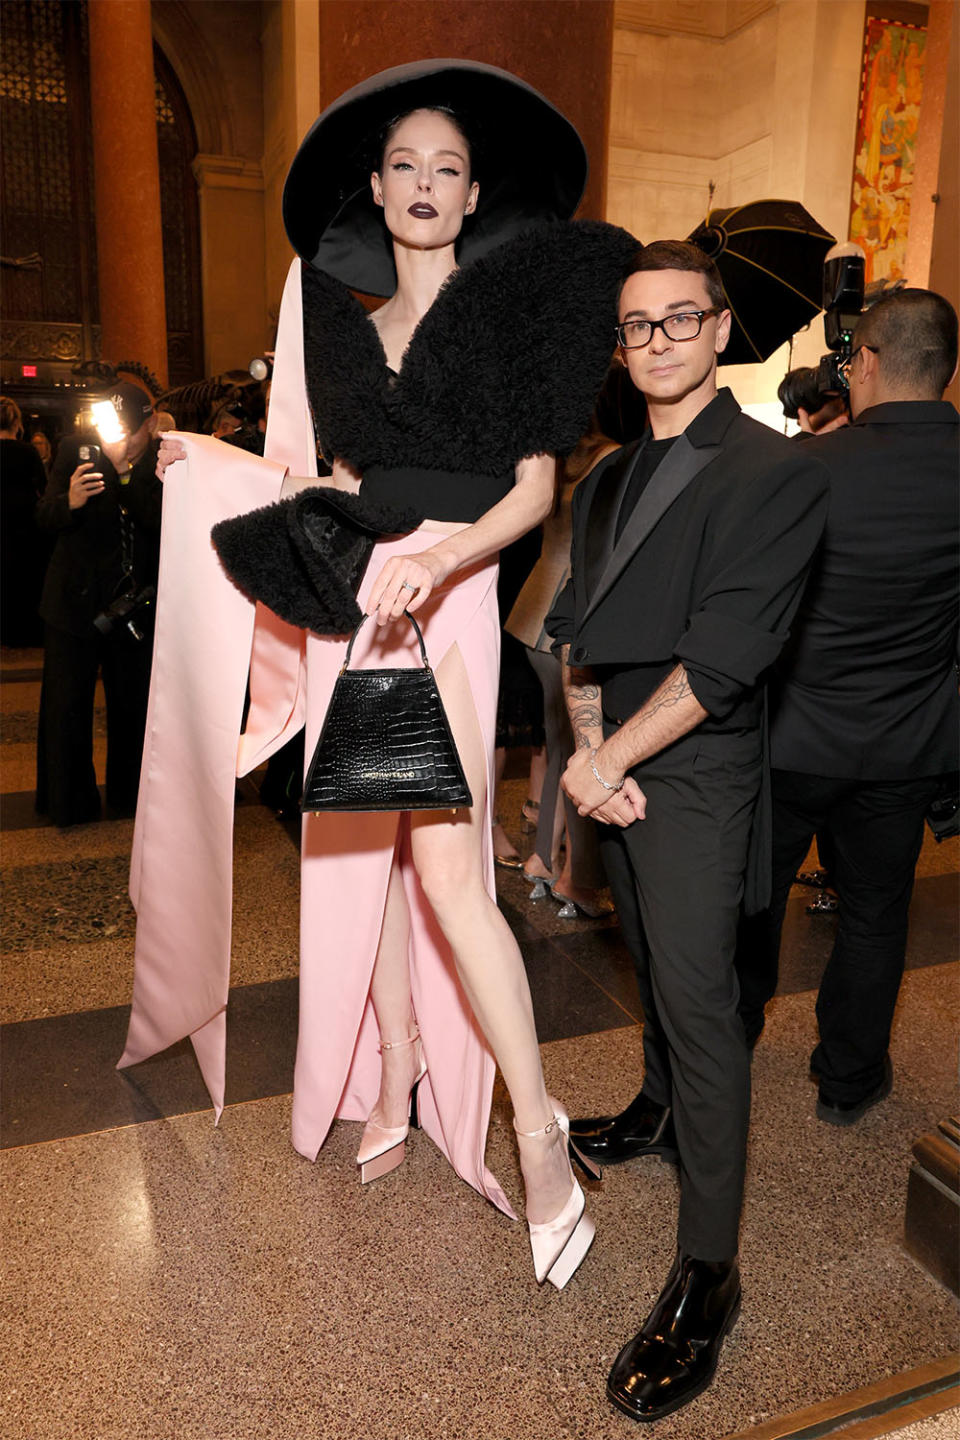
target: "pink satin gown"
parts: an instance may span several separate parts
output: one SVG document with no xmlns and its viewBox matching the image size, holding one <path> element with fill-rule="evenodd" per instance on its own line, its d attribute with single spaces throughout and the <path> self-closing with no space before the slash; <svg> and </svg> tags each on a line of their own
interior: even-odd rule
<svg viewBox="0 0 960 1440">
<path fill-rule="evenodd" d="M 280 498 L 284 475 L 315 476 L 315 451 L 303 376 L 299 261 L 294 262 L 283 298 L 265 461 L 204 437 L 180 434 L 189 458 L 167 469 L 153 677 L 131 869 L 131 894 L 138 916 L 132 1013 L 121 1067 L 134 1064 L 190 1035 L 218 1119 L 223 1108 L 232 893 L 232 826 L 235 777 L 257 767 L 305 723 L 307 759 L 315 744 L 347 641 L 305 635 L 245 598 L 223 573 L 208 536 L 215 522 Z M 368 995 L 400 817 L 394 813 L 332 814 L 304 818 L 301 853 L 300 1019 L 293 1103 L 293 1144 L 302 1155 L 315 1159 L 334 1119 L 365 1121 L 379 1090 L 378 1031 Z M 429 1072 L 421 1090 L 422 1127 L 462 1178 L 511 1217 L 515 1213 L 483 1161 L 495 1065 L 456 978 L 453 961 L 411 865 L 401 866 L 411 919 L 411 990 Z M 463 655 L 487 758 L 486 819 L 492 776 L 499 647 L 495 560 L 449 582 L 419 613 L 429 658 L 435 669 L 455 642 Z M 409 627 L 366 625 L 357 643 L 352 664 L 420 663 Z M 368 588 L 389 556 L 427 548 L 432 539 L 416 534 L 377 545 L 358 596 L 362 607 Z M 483 879 L 495 900 L 488 822 Z M 251 704 L 245 732 L 237 743 L 249 665 Z"/>
</svg>

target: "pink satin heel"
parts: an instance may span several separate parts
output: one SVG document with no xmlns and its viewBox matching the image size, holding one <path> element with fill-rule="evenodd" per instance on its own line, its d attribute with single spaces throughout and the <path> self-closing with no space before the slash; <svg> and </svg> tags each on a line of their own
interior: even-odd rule
<svg viewBox="0 0 960 1440">
<path fill-rule="evenodd" d="M 418 1107 L 419 1085 L 426 1073 L 427 1067 L 421 1050 L 421 1062 L 411 1089 L 408 1122 L 401 1127 L 381 1127 L 371 1120 L 366 1122 L 357 1159 L 361 1183 L 366 1184 L 387 1174 L 399 1167 L 405 1157 L 405 1142 L 411 1126 L 419 1129 L 419 1111 Z M 396 1042 L 382 1042 L 378 1049 L 382 1052 L 416 1043 L 421 1039 L 418 1028 L 413 1035 Z"/>
<path fill-rule="evenodd" d="M 583 1261 L 595 1237 L 595 1225 L 585 1211 L 585 1197 L 579 1184 L 571 1172 L 572 1188 L 569 1198 L 560 1213 L 551 1221 L 539 1223 L 527 1222 L 536 1280 L 540 1285 L 547 1279 L 558 1289 L 562 1289 Z M 531 1132 L 522 1132 L 513 1124 L 518 1136 L 529 1139 L 551 1136 L 558 1127 L 564 1135 L 568 1156 L 576 1160 L 587 1174 L 599 1180 L 602 1173 L 597 1165 L 579 1152 L 570 1140 L 569 1119 L 565 1111 L 551 1100 L 554 1110 L 553 1118 L 541 1129 Z"/>
</svg>

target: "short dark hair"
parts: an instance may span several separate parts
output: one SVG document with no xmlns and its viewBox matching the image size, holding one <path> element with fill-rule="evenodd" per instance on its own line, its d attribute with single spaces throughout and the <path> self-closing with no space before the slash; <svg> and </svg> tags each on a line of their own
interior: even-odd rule
<svg viewBox="0 0 960 1440">
<path fill-rule="evenodd" d="M 624 275 L 624 283 L 633 274 L 651 271 L 671 270 L 699 273 L 703 277 L 712 308 L 720 309 L 728 307 L 719 271 L 714 261 L 697 246 L 689 241 L 660 240 L 641 247 Z"/>
<path fill-rule="evenodd" d="M 957 363 L 958 351 L 958 316 L 952 305 L 942 296 L 933 291 L 917 288 L 904 288 L 878 300 L 859 320 L 853 338 L 853 347 L 868 346 L 877 352 L 880 375 L 889 386 L 902 389 L 910 394 L 939 399 L 949 383 Z"/>
</svg>

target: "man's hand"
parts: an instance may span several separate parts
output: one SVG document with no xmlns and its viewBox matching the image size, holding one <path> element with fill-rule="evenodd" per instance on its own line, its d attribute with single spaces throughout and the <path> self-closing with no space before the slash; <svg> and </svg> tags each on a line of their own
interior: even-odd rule
<svg viewBox="0 0 960 1440">
<path fill-rule="evenodd" d="M 164 480 L 164 472 L 168 465 L 187 458 L 187 450 L 182 442 L 165 438 L 161 442 L 158 452 L 156 470 L 157 478 Z"/>
<path fill-rule="evenodd" d="M 68 505 L 71 510 L 80 509 L 92 497 L 102 493 L 105 487 L 102 472 L 96 472 L 90 462 L 79 464 L 71 476 L 68 491 Z"/>
<path fill-rule="evenodd" d="M 564 790 L 577 806 L 579 814 L 592 817 L 605 824 L 612 824 L 625 828 L 645 815 L 645 797 L 636 782 L 628 776 L 624 778 L 622 788 L 617 791 L 610 791 L 595 778 L 591 767 L 592 751 L 585 747 L 575 752 L 569 761 L 561 782 Z M 616 784 L 620 777 L 603 775 L 612 784 Z"/>
</svg>

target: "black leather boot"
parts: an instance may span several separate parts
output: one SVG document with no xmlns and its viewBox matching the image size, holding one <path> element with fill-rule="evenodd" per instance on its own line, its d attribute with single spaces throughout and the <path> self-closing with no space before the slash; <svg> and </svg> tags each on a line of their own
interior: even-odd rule
<svg viewBox="0 0 960 1440">
<path fill-rule="evenodd" d="M 723 1340 L 735 1323 L 740 1310 L 741 1292 L 737 1259 L 725 1262 L 703 1261 L 678 1253 L 664 1289 L 638 1335 L 622 1348 L 608 1376 L 607 1397 L 623 1412 L 639 1422 L 655 1421 L 683 1406 L 709 1387 L 716 1370 Z"/>
<path fill-rule="evenodd" d="M 660 1155 L 666 1160 L 676 1161 L 677 1145 L 670 1108 L 652 1101 L 642 1092 L 617 1116 L 601 1116 L 570 1121 L 570 1133 L 581 1152 L 601 1163 L 616 1164 L 645 1155 Z"/>
</svg>

